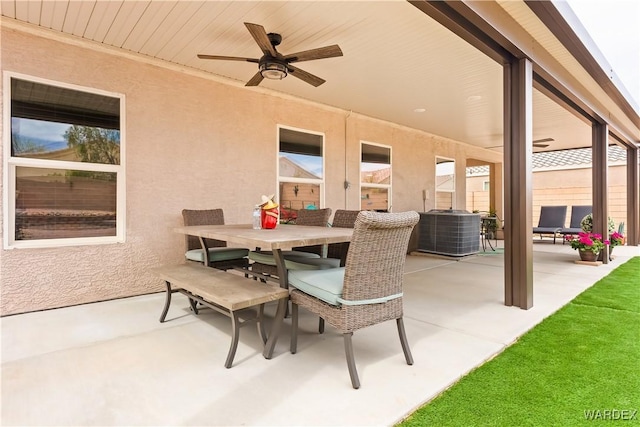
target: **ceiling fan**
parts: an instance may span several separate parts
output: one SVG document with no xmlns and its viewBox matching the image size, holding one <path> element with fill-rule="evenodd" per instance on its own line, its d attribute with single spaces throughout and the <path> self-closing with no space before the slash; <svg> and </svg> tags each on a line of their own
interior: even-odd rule
<svg viewBox="0 0 640 427">
<path fill-rule="evenodd" d="M 282 42 L 281 34 L 271 33 L 267 34 L 263 26 L 256 24 L 244 23 L 248 30 L 264 54 L 260 59 L 251 58 L 198 54 L 198 58 L 203 59 L 222 60 L 243 61 L 257 63 L 259 67 L 259 71 L 247 82 L 245 86 L 258 86 L 264 78 L 280 80 L 290 74 L 315 87 L 319 86 L 326 81 L 292 65 L 292 63 L 313 60 L 343 56 L 342 51 L 338 45 L 334 45 L 308 50 L 286 55 L 279 53 L 275 48 Z"/>
<path fill-rule="evenodd" d="M 533 147 L 538 148 L 545 148 L 549 146 L 548 142 L 551 142 L 555 140 L 552 138 L 544 138 L 542 139 L 534 140 L 532 143 Z"/>
</svg>

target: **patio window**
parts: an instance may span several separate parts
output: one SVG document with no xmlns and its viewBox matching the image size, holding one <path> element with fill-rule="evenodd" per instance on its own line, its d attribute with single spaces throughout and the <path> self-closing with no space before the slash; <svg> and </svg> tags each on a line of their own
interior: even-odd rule
<svg viewBox="0 0 640 427">
<path fill-rule="evenodd" d="M 4 248 L 60 246 L 124 242 L 124 202 L 125 198 L 123 153 L 122 116 L 124 97 L 120 95 L 9 73 L 5 73 L 5 122 L 3 140 L 12 142 L 4 145 L 5 181 L 8 185 L 5 194 Z"/>
<path fill-rule="evenodd" d="M 455 209 L 455 160 L 440 157 L 436 157 L 436 209 Z"/>
<path fill-rule="evenodd" d="M 361 149 L 360 180 L 361 204 L 361 210 L 389 211 L 391 204 L 391 147 L 367 142 L 361 142 Z"/>
<path fill-rule="evenodd" d="M 279 126 L 278 131 L 279 152 L 278 161 L 279 191 L 278 196 L 281 213 L 281 221 L 285 222 L 295 218 L 298 209 L 322 208 L 324 181 L 324 134 Z"/>
</svg>

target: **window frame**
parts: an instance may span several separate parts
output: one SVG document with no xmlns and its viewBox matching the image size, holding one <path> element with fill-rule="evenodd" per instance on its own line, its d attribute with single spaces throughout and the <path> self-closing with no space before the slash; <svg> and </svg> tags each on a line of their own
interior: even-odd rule
<svg viewBox="0 0 640 427">
<path fill-rule="evenodd" d="M 4 70 L 3 75 L 4 94 L 3 99 L 3 151 L 3 180 L 5 187 L 3 194 L 3 249 L 28 248 L 42 248 L 107 244 L 122 243 L 126 241 L 126 138 L 125 95 L 108 91 L 33 76 Z M 120 163 L 117 165 L 30 158 L 28 157 L 12 156 L 11 130 L 12 116 L 11 104 L 12 98 L 11 79 L 16 79 L 119 99 L 120 105 Z M 116 174 L 116 236 L 54 238 L 50 239 L 16 240 L 16 172 L 18 167 L 26 167 L 46 169 L 90 171 L 95 172 L 108 172 Z"/>
<path fill-rule="evenodd" d="M 281 183 L 294 183 L 315 184 L 319 185 L 320 190 L 319 203 L 318 209 L 323 208 L 325 203 L 326 160 L 326 138 L 325 133 L 294 127 L 277 124 L 276 141 L 276 150 L 277 154 L 276 159 L 276 198 L 280 204 L 281 203 L 280 186 Z M 281 129 L 285 129 L 297 132 L 318 136 L 322 138 L 322 179 L 304 178 L 288 177 L 280 175 L 280 145 Z"/>
<path fill-rule="evenodd" d="M 359 189 L 360 207 L 362 210 L 362 192 L 363 188 L 376 188 L 387 189 L 387 211 L 391 212 L 392 202 L 393 172 L 393 153 L 392 146 L 364 140 L 360 140 L 359 169 Z M 364 144 L 384 148 L 389 150 L 389 165 L 390 171 L 389 180 L 389 184 L 366 183 L 362 181 L 363 171 L 362 167 L 363 163 L 363 146 Z"/>
</svg>

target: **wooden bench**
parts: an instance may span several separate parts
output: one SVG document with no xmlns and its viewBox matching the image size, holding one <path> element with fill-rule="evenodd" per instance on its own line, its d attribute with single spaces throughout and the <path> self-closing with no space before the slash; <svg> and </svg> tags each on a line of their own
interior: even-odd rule
<svg viewBox="0 0 640 427">
<path fill-rule="evenodd" d="M 197 316 L 198 312 L 197 304 L 198 302 L 230 317 L 232 322 L 232 340 L 225 364 L 225 368 L 231 368 L 238 344 L 239 328 L 250 321 L 256 321 L 258 326 L 258 332 L 265 346 L 263 354 L 266 359 L 271 358 L 279 330 L 281 326 L 288 296 L 288 291 L 276 285 L 258 282 L 235 274 L 197 264 L 180 264 L 182 265 L 165 266 L 152 269 L 153 273 L 166 282 L 167 289 L 165 306 L 160 317 L 160 323 L 164 322 L 171 302 L 171 295 L 176 292 L 180 292 L 188 297 L 191 309 Z M 279 300 L 278 310 L 268 340 L 264 331 L 263 320 L 264 303 Z M 246 309 L 258 306 L 257 313 L 251 318 L 245 319 Z M 240 310 L 245 310 L 240 318 Z"/>
</svg>

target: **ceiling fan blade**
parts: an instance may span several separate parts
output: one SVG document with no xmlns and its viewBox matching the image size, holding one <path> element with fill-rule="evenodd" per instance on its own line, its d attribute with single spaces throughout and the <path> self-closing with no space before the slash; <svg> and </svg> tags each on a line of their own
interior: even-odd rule
<svg viewBox="0 0 640 427">
<path fill-rule="evenodd" d="M 244 85 L 247 86 L 257 86 L 262 82 L 263 78 L 262 74 L 259 72 L 258 72 Z"/>
<path fill-rule="evenodd" d="M 325 82 L 325 80 L 318 77 L 305 71 L 291 65 L 287 65 L 289 72 L 289 74 L 302 80 L 305 82 L 317 87 Z"/>
<path fill-rule="evenodd" d="M 214 55 L 198 54 L 197 57 L 201 59 L 216 60 L 225 60 L 240 61 L 244 61 L 254 63 L 259 63 L 259 59 L 249 58 L 240 57 L 224 56 Z"/>
<path fill-rule="evenodd" d="M 539 143 L 549 142 L 556 141 L 552 138 L 545 138 L 541 139 L 533 140 L 533 142 L 534 144 Z"/>
<path fill-rule="evenodd" d="M 256 42 L 264 53 L 276 57 L 277 53 L 270 40 L 263 26 L 256 24 L 249 23 L 245 23 L 245 25 Z"/>
<path fill-rule="evenodd" d="M 532 142 L 533 147 L 538 148 L 545 148 L 549 146 L 550 145 L 545 143 L 555 141 L 553 138 L 548 137 L 546 138 L 545 138 L 534 140 Z"/>
<path fill-rule="evenodd" d="M 289 63 L 305 61 L 328 58 L 343 56 L 343 53 L 338 45 L 332 45 L 300 52 L 295 53 L 284 56 L 285 61 Z"/>
</svg>

